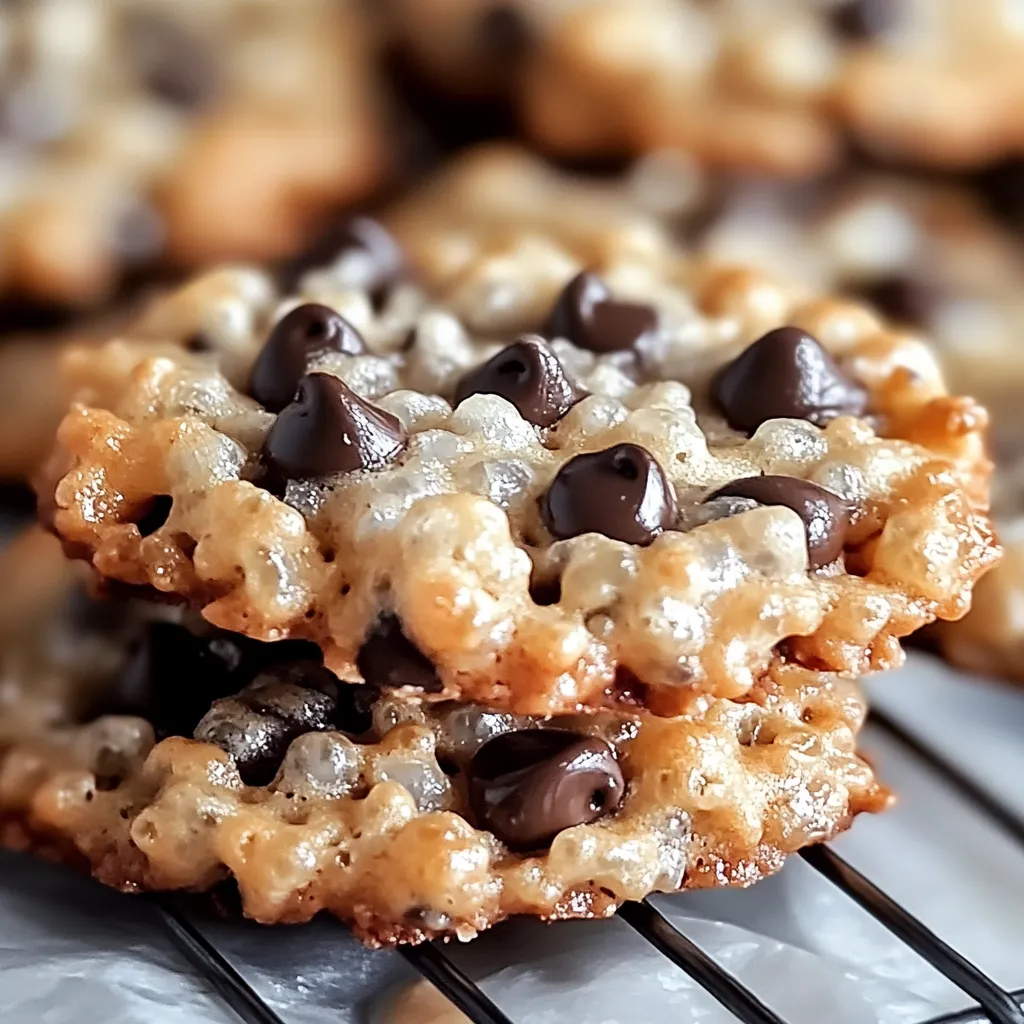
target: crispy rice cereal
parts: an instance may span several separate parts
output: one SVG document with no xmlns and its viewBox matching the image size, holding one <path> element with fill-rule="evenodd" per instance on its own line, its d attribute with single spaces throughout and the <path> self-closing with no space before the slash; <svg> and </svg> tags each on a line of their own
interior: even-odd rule
<svg viewBox="0 0 1024 1024">
<path fill-rule="evenodd" d="M 32 0 L 3 5 L 0 17 L 0 270 L 0 289 L 67 304 L 93 303 L 109 295 L 123 272 L 160 258 L 191 266 L 220 258 L 274 258 L 294 248 L 314 215 L 335 204 L 359 198 L 378 181 L 382 160 L 360 24 L 347 0 L 102 0 Z"/>
<path fill-rule="evenodd" d="M 973 582 L 997 557 L 985 514 L 984 411 L 969 399 L 949 396 L 925 343 L 887 328 L 861 306 L 783 286 L 755 271 L 691 260 L 668 246 L 605 245 L 599 275 L 577 275 L 584 231 L 547 234 L 526 222 L 502 247 L 485 247 L 437 290 L 399 283 L 366 292 L 370 248 L 304 273 L 296 295 L 282 296 L 266 274 L 247 268 L 213 271 L 153 307 L 132 331 L 82 361 L 85 391 L 60 428 L 58 452 L 40 486 L 43 503 L 70 553 L 88 558 L 104 577 L 185 599 L 214 625 L 262 639 L 311 638 L 338 675 L 532 715 L 640 704 L 666 716 L 702 706 L 709 696 L 741 699 L 772 671 L 788 666 L 849 674 L 899 663 L 899 638 L 934 618 L 963 615 Z M 404 659 L 399 669 L 380 655 L 393 649 Z"/>
<path fill-rule="evenodd" d="M 669 145 L 689 148 L 704 161 L 805 177 L 837 161 L 846 131 L 877 153 L 944 166 L 976 165 L 1020 148 L 1024 137 L 1020 116 L 1024 25 L 1014 4 L 997 0 L 700 0 L 397 0 L 387 6 L 392 32 L 430 79 L 459 96 L 498 96 L 512 103 L 533 139 L 562 154 L 631 154 Z"/>
<path fill-rule="evenodd" d="M 276 645 L 249 644 L 240 660 L 255 656 L 256 678 L 248 681 L 231 637 L 208 631 L 196 649 L 172 612 L 154 625 L 151 611 L 68 600 L 72 581 L 44 535 L 34 531 L 0 556 L 7 591 L 25 599 L 0 605 L 0 841 L 79 864 L 105 883 L 128 890 L 206 889 L 233 877 L 246 914 L 262 922 L 299 922 L 325 910 L 347 921 L 364 941 L 376 945 L 453 935 L 464 939 L 513 913 L 551 918 L 598 917 L 651 891 L 749 884 L 779 867 L 788 852 L 835 836 L 858 812 L 883 810 L 889 798 L 853 747 L 865 708 L 856 682 L 794 666 L 775 665 L 742 700 L 709 699 L 691 717 L 657 718 L 638 710 L 560 717 L 543 723 L 546 738 L 567 739 L 592 758 L 573 767 L 543 759 L 515 779 L 518 816 L 474 797 L 492 778 L 480 749 L 496 744 L 512 759 L 539 734 L 535 720 L 464 704 L 419 705 L 363 686 L 324 683 L 324 670 L 311 661 L 274 661 L 264 653 Z M 168 727 L 164 712 L 179 717 L 182 698 L 212 656 L 239 696 L 218 699 L 202 718 Z M 126 646 L 129 625 L 172 631 L 171 647 Z M 103 703 L 121 713 L 90 717 Z"/>
</svg>

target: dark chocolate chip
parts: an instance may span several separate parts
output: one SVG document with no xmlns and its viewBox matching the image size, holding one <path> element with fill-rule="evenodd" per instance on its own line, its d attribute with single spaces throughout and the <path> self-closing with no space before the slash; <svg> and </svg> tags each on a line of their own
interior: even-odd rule
<svg viewBox="0 0 1024 1024">
<path fill-rule="evenodd" d="M 575 456 L 561 467 L 541 501 L 541 515 L 550 533 L 557 539 L 565 539 L 592 532 L 631 544 L 647 545 L 675 522 L 676 502 L 671 485 L 655 458 L 643 447 L 628 442 L 597 452 Z"/>
<path fill-rule="evenodd" d="M 324 731 L 333 727 L 337 706 L 337 680 L 329 670 L 316 663 L 292 663 L 263 674 L 237 695 L 215 701 L 195 728 L 194 739 L 219 746 L 233 757 L 242 780 L 248 785 L 265 785 L 272 780 L 290 743 L 299 736 L 312 731 Z"/>
<path fill-rule="evenodd" d="M 919 327 L 928 326 L 940 297 L 939 289 L 932 283 L 918 276 L 896 275 L 865 284 L 858 289 L 858 295 L 894 322 Z"/>
<path fill-rule="evenodd" d="M 567 376 L 558 358 L 543 339 L 534 335 L 528 335 L 508 346 L 489 360 L 466 374 L 458 383 L 454 400 L 459 404 L 471 395 L 480 393 L 499 395 L 512 403 L 526 420 L 540 427 L 550 427 L 587 394 Z"/>
<path fill-rule="evenodd" d="M 142 536 L 147 537 L 154 533 L 165 524 L 170 514 L 174 502 L 170 495 L 156 495 L 148 502 L 144 511 L 134 520 Z"/>
<path fill-rule="evenodd" d="M 336 473 L 378 468 L 397 457 L 406 445 L 406 432 L 397 418 L 361 399 L 339 379 L 329 374 L 313 373 L 300 380 L 297 398 L 282 410 L 267 436 L 263 448 L 264 459 L 273 474 L 288 479 L 300 479 Z"/>
<path fill-rule="evenodd" d="M 478 823 L 515 851 L 545 848 L 561 830 L 594 821 L 616 810 L 626 790 L 623 775 L 612 747 L 601 739 L 558 729 L 532 729 L 502 734 L 484 743 L 473 757 L 467 769 L 470 803 Z"/>
<path fill-rule="evenodd" d="M 829 490 L 805 480 L 788 476 L 765 475 L 740 479 L 720 488 L 708 496 L 709 500 L 725 497 L 737 497 L 751 499 L 763 505 L 780 505 L 790 508 L 798 514 L 804 523 L 811 568 L 819 568 L 832 562 L 842 553 L 847 530 L 850 524 L 851 510 L 844 500 Z"/>
<path fill-rule="evenodd" d="M 388 689 L 406 686 L 432 693 L 443 691 L 443 686 L 432 663 L 405 635 L 397 618 L 392 614 L 383 617 L 364 641 L 357 655 L 356 665 L 366 683 L 376 687 Z"/>
<path fill-rule="evenodd" d="M 834 30 L 842 37 L 851 41 L 867 41 L 877 37 L 893 26 L 895 11 L 894 0 L 840 0 L 832 8 L 830 22 Z"/>
<path fill-rule="evenodd" d="M 141 9 L 130 13 L 126 22 L 127 49 L 146 87 L 159 99 L 186 110 L 196 110 L 208 106 L 217 96 L 220 86 L 220 76 L 214 52 L 199 39 L 179 24 L 152 9 Z"/>
<path fill-rule="evenodd" d="M 803 419 L 820 426 L 841 415 L 859 415 L 864 412 L 867 398 L 865 390 L 845 375 L 817 340 L 799 328 L 787 326 L 770 331 L 752 344 L 718 374 L 712 383 L 712 396 L 734 429 L 752 434 L 765 421 L 776 418 Z"/>
<path fill-rule="evenodd" d="M 364 216 L 355 216 L 324 231 L 309 248 L 288 263 L 284 270 L 283 286 L 290 291 L 307 271 L 331 265 L 345 254 L 356 253 L 362 257 L 361 266 L 352 284 L 366 290 L 377 303 L 387 291 L 405 275 L 406 263 L 403 251 L 389 231 L 375 219 Z"/>
<path fill-rule="evenodd" d="M 498 2 L 488 5 L 479 18 L 476 29 L 476 35 L 481 57 L 491 65 L 496 64 L 508 67 L 517 64 L 529 51 L 532 44 L 532 33 L 519 5 L 512 2 Z"/>
<path fill-rule="evenodd" d="M 317 353 L 332 352 L 358 355 L 367 351 L 364 339 L 354 327 L 334 310 L 322 304 L 306 303 L 290 311 L 272 329 L 253 366 L 248 392 L 268 410 L 278 412 L 294 399 L 299 382 L 306 373 L 309 359 Z"/>
<path fill-rule="evenodd" d="M 107 714 L 135 715 L 149 720 L 158 735 L 189 735 L 215 698 L 237 691 L 242 683 L 210 648 L 207 640 L 193 635 L 184 627 L 166 622 L 154 622 L 148 624 L 132 641 L 120 671 L 111 684 L 99 697 L 91 711 L 94 715 Z"/>
<path fill-rule="evenodd" d="M 591 272 L 581 272 L 568 283 L 559 296 L 550 314 L 543 333 L 547 336 L 565 338 L 581 348 L 600 353 L 607 353 L 631 348 L 639 340 L 657 328 L 657 317 L 653 308 L 648 305 L 616 301 L 602 280 Z"/>
</svg>

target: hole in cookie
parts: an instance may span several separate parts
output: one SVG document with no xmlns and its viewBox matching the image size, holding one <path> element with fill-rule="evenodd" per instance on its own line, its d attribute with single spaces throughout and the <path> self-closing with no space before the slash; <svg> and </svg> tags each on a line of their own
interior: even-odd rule
<svg viewBox="0 0 1024 1024">
<path fill-rule="evenodd" d="M 147 537 L 153 534 L 165 524 L 172 510 L 173 498 L 169 495 L 156 495 L 150 501 L 135 522 L 142 536 Z"/>
<path fill-rule="evenodd" d="M 806 724 L 811 724 L 816 720 L 817 716 L 815 709 L 811 707 L 805 707 L 802 711 L 800 717 L 802 722 Z"/>
<path fill-rule="evenodd" d="M 335 559 L 335 553 L 333 549 L 327 548 L 329 549 L 324 550 L 322 554 L 323 561 L 327 564 L 333 563 Z"/>
<path fill-rule="evenodd" d="M 557 604 L 561 598 L 561 581 L 559 577 L 548 580 L 541 580 L 531 581 L 529 593 L 534 603 L 539 606 L 548 606 Z"/>
<path fill-rule="evenodd" d="M 194 333 L 185 341 L 184 346 L 186 350 L 191 353 L 204 353 L 212 351 L 214 347 L 209 337 L 202 330 Z"/>
<path fill-rule="evenodd" d="M 341 596 L 346 596 L 350 593 L 351 589 L 351 585 L 345 582 L 340 589 Z"/>
<path fill-rule="evenodd" d="M 590 800 L 590 809 L 596 813 L 601 812 L 604 808 L 607 801 L 607 794 L 602 790 L 594 790 L 591 795 Z"/>
</svg>

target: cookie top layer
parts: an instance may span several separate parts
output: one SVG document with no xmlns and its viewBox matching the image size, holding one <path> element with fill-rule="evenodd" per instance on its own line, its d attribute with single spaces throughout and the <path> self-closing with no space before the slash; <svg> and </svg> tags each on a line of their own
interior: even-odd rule
<svg viewBox="0 0 1024 1024">
<path fill-rule="evenodd" d="M 665 146 L 681 146 L 714 163 L 806 177 L 839 160 L 845 131 L 880 154 L 947 166 L 977 165 L 1018 149 L 1023 141 L 1018 116 L 1024 34 L 1011 6 L 999 0 L 928 0 L 785 0 L 767 5 L 756 0 L 563 0 L 444 0 L 401 0 L 388 6 L 393 33 L 431 78 L 457 94 L 507 97 L 534 138 L 557 153 L 634 154 Z"/>
<path fill-rule="evenodd" d="M 347 246 L 335 262 L 307 271 L 287 297 L 259 270 L 211 272 L 153 307 L 127 335 L 79 361 L 90 385 L 64 422 L 42 497 L 65 544 L 108 577 L 187 599 L 217 625 L 261 638 L 308 637 L 322 646 L 327 664 L 342 677 L 399 685 L 433 700 L 463 698 L 534 715 L 627 702 L 672 715 L 707 698 L 748 694 L 771 665 L 786 662 L 851 673 L 898 663 L 898 638 L 935 617 L 962 615 L 973 583 L 997 555 L 985 516 L 984 413 L 971 400 L 949 396 L 925 344 L 885 327 L 862 306 L 779 286 L 758 272 L 697 262 L 667 247 L 582 268 L 570 238 L 521 231 L 502 247 L 484 250 L 438 290 L 403 282 L 361 290 L 375 261 L 367 247 Z M 263 391 L 253 367 L 269 361 L 296 390 L 289 405 Z"/>
<path fill-rule="evenodd" d="M 92 303 L 110 295 L 122 272 L 164 257 L 186 265 L 218 259 L 276 257 L 297 246 L 310 218 L 331 205 L 363 195 L 378 179 L 382 163 L 361 26 L 346 2 L 299 0 L 282 5 L 271 0 L 106 0 L 98 4 L 70 0 L 6 4 L 0 12 L 0 139 L 0 229 L 4 246 L 0 288 L 67 304 Z M 258 226 L 250 214 L 259 208 Z"/>
<path fill-rule="evenodd" d="M 179 612 L 82 599 L 53 539 L 37 530 L 0 553 L 0 569 L 15 600 L 0 601 L 0 709 L 0 842 L 83 863 L 102 881 L 132 891 L 212 888 L 233 876 L 244 913 L 263 922 L 307 920 L 324 910 L 343 918 L 367 943 L 388 944 L 451 935 L 464 939 L 514 913 L 556 918 L 603 916 L 651 891 L 747 884 L 777 869 L 790 852 L 837 835 L 859 812 L 883 810 L 889 797 L 854 748 L 866 707 L 856 682 L 792 666 L 775 666 L 751 700 L 707 700 L 691 717 L 657 718 L 634 708 L 545 720 L 451 702 L 423 705 L 374 687 L 342 683 L 320 665 L 310 644 L 262 644 L 210 629 L 184 629 Z"/>
</svg>

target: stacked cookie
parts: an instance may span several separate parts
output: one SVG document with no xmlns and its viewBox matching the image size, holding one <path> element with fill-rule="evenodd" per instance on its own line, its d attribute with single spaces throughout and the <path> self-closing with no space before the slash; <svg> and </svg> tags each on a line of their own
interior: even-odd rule
<svg viewBox="0 0 1024 1024">
<path fill-rule="evenodd" d="M 1000 556 L 989 517 L 988 413 L 968 393 L 979 387 L 1005 417 L 974 353 L 1012 345 L 1017 243 L 958 187 L 860 168 L 794 187 L 763 172 L 808 175 L 837 160 L 839 134 L 851 125 L 880 151 L 899 112 L 857 116 L 867 83 L 963 70 L 964 90 L 982 89 L 974 60 L 994 74 L 1011 42 L 980 7 L 973 35 L 958 32 L 959 6 L 933 4 L 935 35 L 893 34 L 868 4 L 790 4 L 765 35 L 758 6 L 729 2 L 393 4 L 344 41 L 383 82 L 396 52 L 437 92 L 446 118 L 483 101 L 517 109 L 529 141 L 578 154 L 639 153 L 635 167 L 599 178 L 560 171 L 509 140 L 455 153 L 372 216 L 351 215 L 299 246 L 310 213 L 353 196 L 339 165 L 294 138 L 234 187 L 212 165 L 176 163 L 219 119 L 273 110 L 281 128 L 349 130 L 353 86 L 308 80 L 346 7 L 209 1 L 179 11 L 238 88 L 176 115 L 177 145 L 149 194 L 165 229 L 209 242 L 166 250 L 208 266 L 186 281 L 50 350 L 38 398 L 20 405 L 13 451 L 49 451 L 33 474 L 41 524 L 1 554 L 10 587 L 1 609 L 0 834 L 6 844 L 48 851 L 125 890 L 238 888 L 246 915 L 268 923 L 335 913 L 373 945 L 473 934 L 510 915 L 601 916 L 652 891 L 750 884 L 891 798 L 855 745 L 866 711 L 857 675 L 900 665 L 902 637 L 967 612 L 974 587 Z M 973 143 L 934 140 L 924 113 L 901 138 L 915 158 L 985 159 L 1015 144 L 1004 122 Z M 310 103 L 265 94 L 247 71 L 276 55 Z M 152 83 L 111 56 L 114 96 L 152 108 Z M 939 634 L 950 650 L 995 650 L 967 626 Z M 159 4 L 124 0 L 102 18 L 157 17 Z M 235 126 L 219 137 L 229 150 L 249 137 Z"/>
</svg>

